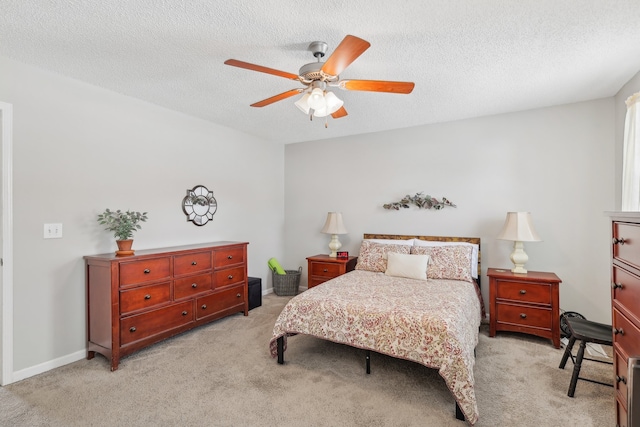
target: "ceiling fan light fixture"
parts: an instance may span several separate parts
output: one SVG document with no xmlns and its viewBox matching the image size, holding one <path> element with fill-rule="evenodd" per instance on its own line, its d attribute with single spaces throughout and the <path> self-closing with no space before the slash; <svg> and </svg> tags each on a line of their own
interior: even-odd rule
<svg viewBox="0 0 640 427">
<path fill-rule="evenodd" d="M 327 91 L 325 94 L 325 98 L 326 104 L 327 115 L 335 113 L 338 110 L 344 105 L 344 102 L 341 100 L 332 92 Z"/>
<path fill-rule="evenodd" d="M 308 101 L 310 96 L 310 92 L 306 92 L 299 100 L 295 102 L 296 107 L 297 107 L 303 112 L 306 114 L 309 114 L 310 107 Z"/>
</svg>

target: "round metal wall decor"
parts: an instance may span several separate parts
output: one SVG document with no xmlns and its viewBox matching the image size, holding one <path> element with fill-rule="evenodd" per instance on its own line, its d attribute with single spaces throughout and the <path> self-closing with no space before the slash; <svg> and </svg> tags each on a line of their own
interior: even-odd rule
<svg viewBox="0 0 640 427">
<path fill-rule="evenodd" d="M 192 190 L 187 190 L 187 194 L 182 201 L 183 212 L 187 215 L 187 221 L 191 221 L 198 226 L 202 226 L 212 219 L 217 209 L 217 202 L 213 195 L 212 191 L 208 190 L 205 186 L 197 185 Z"/>
</svg>

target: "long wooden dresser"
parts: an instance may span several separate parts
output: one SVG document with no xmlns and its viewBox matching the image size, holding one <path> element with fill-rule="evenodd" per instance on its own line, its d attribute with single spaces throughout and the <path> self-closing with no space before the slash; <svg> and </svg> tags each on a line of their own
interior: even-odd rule
<svg viewBox="0 0 640 427">
<path fill-rule="evenodd" d="M 111 371 L 117 369 L 121 358 L 152 344 L 195 327 L 234 313 L 241 312 L 248 316 L 247 267 L 247 242 L 214 242 L 203 244 L 136 251 L 135 256 L 117 257 L 113 254 L 85 256 L 87 296 L 87 358 L 92 359 L 97 351 L 111 361 Z"/>
<path fill-rule="evenodd" d="M 610 214 L 612 221 L 612 322 L 613 330 L 615 382 L 616 394 L 616 426 L 627 427 L 627 392 L 628 358 L 632 356 L 640 356 L 640 213 L 622 212 Z"/>
</svg>

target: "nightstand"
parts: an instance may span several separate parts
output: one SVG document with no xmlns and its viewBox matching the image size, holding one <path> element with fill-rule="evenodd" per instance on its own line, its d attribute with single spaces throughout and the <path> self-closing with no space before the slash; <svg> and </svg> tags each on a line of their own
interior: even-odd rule
<svg viewBox="0 0 640 427">
<path fill-rule="evenodd" d="M 525 333 L 551 339 L 555 348 L 560 348 L 559 289 L 560 280 L 554 273 L 529 271 L 525 274 L 512 273 L 509 269 L 501 269 L 489 268 L 486 274 L 489 278 L 490 312 L 490 337 L 494 337 L 497 331 L 511 331 Z"/>
<path fill-rule="evenodd" d="M 308 287 L 309 289 L 331 279 L 351 271 L 354 270 L 357 262 L 357 257 L 351 256 L 346 259 L 342 259 L 325 255 L 316 255 L 307 258 L 308 262 Z"/>
</svg>

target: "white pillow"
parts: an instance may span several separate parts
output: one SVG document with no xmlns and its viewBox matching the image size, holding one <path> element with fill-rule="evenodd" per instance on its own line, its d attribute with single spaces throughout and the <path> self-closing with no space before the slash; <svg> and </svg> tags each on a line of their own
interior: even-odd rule
<svg viewBox="0 0 640 427">
<path fill-rule="evenodd" d="M 421 280 L 426 280 L 428 275 L 426 275 L 429 256 L 427 255 L 422 255 L 402 254 L 393 252 L 389 252 L 387 255 L 387 268 L 384 275 L 399 277 L 402 277 Z"/>
<path fill-rule="evenodd" d="M 467 245 L 472 247 L 472 252 L 470 270 L 473 278 L 478 278 L 478 263 L 479 245 L 467 242 L 458 242 L 428 241 L 418 239 L 414 239 L 413 246 L 446 246 L 463 245 Z"/>
<path fill-rule="evenodd" d="M 414 239 L 399 240 L 383 239 L 364 239 L 364 241 L 366 241 L 381 244 L 391 244 L 406 245 L 413 246 L 414 244 Z"/>
</svg>

